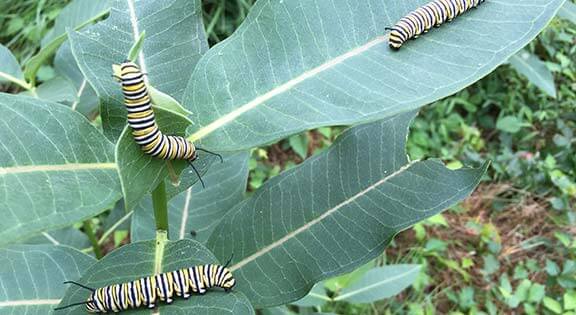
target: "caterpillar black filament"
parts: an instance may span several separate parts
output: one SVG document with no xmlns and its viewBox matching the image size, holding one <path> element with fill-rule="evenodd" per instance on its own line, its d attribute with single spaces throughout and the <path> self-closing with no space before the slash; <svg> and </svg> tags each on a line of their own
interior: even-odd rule
<svg viewBox="0 0 576 315">
<path fill-rule="evenodd" d="M 128 282 L 94 289 L 73 281 L 64 282 L 74 284 L 93 292 L 86 301 L 72 304 L 54 309 L 59 310 L 79 305 L 86 305 L 86 310 L 91 313 L 98 313 L 117 312 L 144 306 L 151 308 L 156 307 L 158 300 L 170 304 L 175 296 L 187 299 L 193 294 L 205 294 L 211 287 L 219 287 L 228 292 L 235 286 L 236 282 L 231 272 L 226 265 L 207 264 L 191 267 L 147 277 Z"/>
<path fill-rule="evenodd" d="M 389 44 L 392 49 L 399 49 L 408 39 L 416 38 L 423 33 L 427 32 L 433 27 L 438 27 L 447 21 L 449 21 L 469 10 L 476 7 L 486 0 L 435 0 L 411 12 L 407 15 L 399 20 L 393 27 L 385 29 L 390 30 L 389 39 Z"/>
<path fill-rule="evenodd" d="M 218 156 L 222 162 L 222 158 L 220 155 L 207 150 L 195 147 L 193 143 L 181 136 L 167 135 L 163 134 L 157 125 L 151 104 L 151 100 L 144 79 L 144 75 L 136 64 L 127 60 L 122 64 L 113 66 L 114 75 L 122 84 L 122 88 L 125 106 L 128 112 L 128 122 L 132 130 L 132 134 L 134 139 L 145 153 L 161 159 L 172 160 L 178 159 L 188 161 L 199 178 L 203 186 L 205 186 L 199 173 L 192 163 L 198 158 L 197 151 L 201 151 Z"/>
</svg>

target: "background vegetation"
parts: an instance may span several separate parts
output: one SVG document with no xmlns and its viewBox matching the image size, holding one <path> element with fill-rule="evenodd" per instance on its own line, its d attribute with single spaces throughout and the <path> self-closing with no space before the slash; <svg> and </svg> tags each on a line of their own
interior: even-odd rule
<svg viewBox="0 0 576 315">
<path fill-rule="evenodd" d="M 539 58 L 551 76 L 553 87 L 522 74 L 521 64 L 506 65 L 456 95 L 424 108 L 413 123 L 408 141 L 408 151 L 411 158 L 439 157 L 455 168 L 462 163 L 492 160 L 492 166 L 482 185 L 466 202 L 399 235 L 376 264 L 397 263 L 422 265 L 414 285 L 397 296 L 369 304 L 334 301 L 330 297 L 348 284 L 350 277 L 342 277 L 324 282 L 307 301 L 296 305 L 264 311 L 270 313 L 308 312 L 312 310 L 342 314 L 542 314 L 576 314 L 576 162 L 574 132 L 576 128 L 576 39 L 575 12 L 571 6 L 523 51 Z M 59 12 L 67 4 L 67 0 L 26 1 L 0 2 L 0 42 L 12 51 L 22 65 L 40 48 L 42 38 L 50 31 Z M 267 180 L 327 148 L 344 128 L 334 127 L 309 131 L 272 145 L 253 150 L 249 165 L 248 191 L 254 191 Z M 203 5 L 205 21 L 210 44 L 216 44 L 231 35 L 245 17 L 254 1 L 250 0 L 208 0 Z M 117 229 L 110 235 L 101 235 L 107 230 L 105 220 L 94 219 L 93 223 L 106 251 L 125 243 L 130 236 L 127 229 Z M 38 81 L 47 81 L 54 77 L 53 67 L 45 64 L 38 74 Z M 5 84 L 0 89 L 15 94 L 22 89 L 17 86 Z M 366 269 L 361 268 L 352 277 L 360 278 Z"/>
</svg>

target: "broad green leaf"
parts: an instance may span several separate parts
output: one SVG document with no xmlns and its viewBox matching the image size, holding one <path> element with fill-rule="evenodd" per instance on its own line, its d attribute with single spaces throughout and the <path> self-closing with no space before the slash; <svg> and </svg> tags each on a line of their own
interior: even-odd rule
<svg viewBox="0 0 576 315">
<path fill-rule="evenodd" d="M 550 297 L 546 296 L 545 298 L 544 296 L 543 303 L 544 307 L 551 311 L 555 314 L 562 314 L 562 306 L 559 302 L 554 299 Z"/>
<path fill-rule="evenodd" d="M 575 4 L 570 1 L 566 1 L 559 11 L 558 16 L 567 20 L 571 21 L 571 22 L 576 24 L 576 4 Z"/>
<path fill-rule="evenodd" d="M 57 20 L 54 28 L 46 37 L 42 42 L 42 47 L 40 51 L 26 62 L 24 69 L 24 76 L 34 87 L 36 79 L 36 75 L 39 69 L 57 50 L 67 39 L 66 29 L 78 30 L 108 14 L 109 8 L 108 1 L 104 0 L 87 1 L 77 0 L 63 9 Z"/>
<path fill-rule="evenodd" d="M 167 161 L 154 157 L 145 154 L 134 140 L 132 134 L 132 129 L 127 125 L 116 146 L 116 160 L 121 180 L 122 188 L 126 209 L 131 210 L 139 203 L 142 198 L 153 190 L 162 181 L 169 175 Z M 185 117 L 170 111 L 154 108 L 156 120 L 160 128 L 165 134 L 182 136 L 190 121 Z M 206 172 L 213 158 L 201 154 L 194 164 L 201 174 Z M 185 172 L 192 171 L 185 161 L 179 160 L 174 160 L 170 162 L 176 174 L 179 174 L 184 168 L 188 166 Z"/>
<path fill-rule="evenodd" d="M 27 91 L 21 94 L 30 96 L 34 96 L 45 101 L 55 102 L 62 103 L 73 103 L 76 97 L 76 92 L 74 87 L 72 83 L 67 79 L 58 76 L 51 79 L 43 83 L 34 90 L 34 94 Z"/>
<path fill-rule="evenodd" d="M 245 293 L 255 307 L 264 307 L 291 302 L 304 296 L 315 283 L 329 277 L 352 271 L 380 254 L 395 234 L 418 222 L 436 214 L 469 195 L 478 183 L 486 168 L 450 170 L 438 161 L 408 161 L 404 150 L 408 126 L 415 113 L 410 112 L 381 121 L 353 128 L 342 134 L 329 149 L 298 166 L 269 180 L 250 198 L 237 205 L 215 229 L 207 244 L 221 260 L 230 252 L 235 252 L 232 267 L 239 281 L 238 289 Z"/>
<path fill-rule="evenodd" d="M 341 294 L 334 299 L 336 301 L 346 301 L 352 303 L 371 303 L 376 301 L 394 296 L 414 283 L 421 269 L 421 265 L 389 265 L 391 266 L 377 267 L 367 272 L 360 280 L 349 287 L 343 290 Z"/>
<path fill-rule="evenodd" d="M 530 82 L 538 87 L 552 97 L 556 98 L 556 88 L 554 82 L 554 78 L 551 71 L 546 67 L 545 63 L 536 56 L 525 50 L 523 50 L 509 58 L 510 63 L 514 69 L 526 77 Z"/>
<path fill-rule="evenodd" d="M 213 254 L 197 242 L 190 240 L 179 240 L 161 245 L 163 255 L 155 262 L 156 241 L 136 242 L 122 247 L 109 254 L 85 271 L 81 278 L 74 280 L 91 287 L 98 287 L 130 281 L 143 277 L 153 275 L 156 270 L 165 272 L 207 263 L 218 263 Z M 180 314 L 255 314 L 249 302 L 241 292 L 234 289 L 229 294 L 220 289 L 212 289 L 204 295 L 194 295 L 187 300 L 178 298 L 170 305 L 161 304 L 155 314 L 165 315 Z M 72 285 L 63 297 L 61 305 L 66 305 L 76 302 L 85 301 L 90 292 Z M 86 312 L 83 306 L 77 306 L 58 313 L 64 315 L 85 314 Z M 145 308 L 141 308 L 127 313 L 132 314 L 145 314 L 149 315 L 151 311 Z"/>
<path fill-rule="evenodd" d="M 501 130 L 510 133 L 515 133 L 521 130 L 522 126 L 523 127 L 529 126 L 529 124 L 524 123 L 518 118 L 514 116 L 505 116 L 498 119 L 496 127 Z"/>
<path fill-rule="evenodd" d="M 430 0 L 389 1 L 375 0 L 356 1 L 352 0 L 327 1 L 323 0 L 270 0 L 256 2 L 242 26 L 230 37 L 212 48 L 199 62 L 190 80 L 182 104 L 193 112 L 192 120 L 199 123 L 192 129 L 191 140 L 201 139 L 207 148 L 217 150 L 235 150 L 267 144 L 307 129 L 330 125 L 344 125 L 372 121 L 417 108 L 454 93 L 485 76 L 533 39 L 555 14 L 564 0 L 523 0 L 489 1 L 472 11 L 406 45 L 399 52 L 389 49 L 385 27 L 391 26 L 404 15 Z"/>
<path fill-rule="evenodd" d="M 58 230 L 44 232 L 32 238 L 28 239 L 23 243 L 28 244 L 42 244 L 65 245 L 79 249 L 83 249 L 89 247 L 90 243 L 87 237 L 84 233 L 77 229 L 72 227 L 67 227 L 62 229 Z"/>
<path fill-rule="evenodd" d="M 342 289 L 347 287 L 352 284 L 358 280 L 368 271 L 374 268 L 374 262 L 370 262 L 357 269 L 350 273 L 335 277 L 325 281 L 325 287 L 334 292 L 340 292 Z"/>
<path fill-rule="evenodd" d="M 529 291 L 532 285 L 531 281 L 527 279 L 523 279 L 518 285 L 515 290 L 514 295 L 514 296 L 518 302 L 523 302 L 527 301 L 529 293 Z"/>
<path fill-rule="evenodd" d="M 75 0 L 71 2 L 60 12 L 55 20 L 54 26 L 49 33 L 45 35 L 41 42 L 43 48 L 59 37 L 66 34 L 66 28 L 72 28 L 81 27 L 93 22 L 108 13 L 110 9 L 110 0 L 93 0 L 89 1 L 83 0 Z"/>
<path fill-rule="evenodd" d="M 545 291 L 546 287 L 543 285 L 538 283 L 534 283 L 530 289 L 528 295 L 528 301 L 531 302 L 536 303 L 540 303 L 544 297 L 545 295 Z"/>
<path fill-rule="evenodd" d="M 65 288 L 62 284 L 63 281 L 78 278 L 84 270 L 94 263 L 95 259 L 71 248 L 63 246 L 45 245 L 15 245 L 8 248 L 0 249 L 0 282 L 2 286 L 0 293 L 0 314 L 7 314 L 43 315 L 50 314 L 53 308 L 60 302 L 60 298 L 64 294 Z"/>
<path fill-rule="evenodd" d="M 0 83 L 11 82 L 19 85 L 25 88 L 29 87 L 28 83 L 24 82 L 24 76 L 21 70 L 18 62 L 14 55 L 11 53 L 9 49 L 2 45 L 0 45 Z"/>
<path fill-rule="evenodd" d="M 224 156 L 224 164 L 215 166 L 203 178 L 206 184 L 206 188 L 196 185 L 172 198 L 169 202 L 170 239 L 174 240 L 178 239 L 191 238 L 203 243 L 207 240 L 214 228 L 231 208 L 243 200 L 248 174 L 248 153 L 244 152 Z M 155 222 L 151 199 L 146 197 L 134 210 L 131 227 L 131 241 L 155 239 Z M 195 236 L 191 237 L 191 231 L 195 231 Z M 167 188 L 171 186 L 167 184 Z"/>
<path fill-rule="evenodd" d="M 0 246 L 42 232 L 70 225 L 99 213 L 111 207 L 120 197 L 120 186 L 113 157 L 113 145 L 82 116 L 61 105 L 37 100 L 28 97 L 0 94 L 0 121 L 3 130 L 0 135 L 0 186 L 4 187 L 0 192 Z"/>
<path fill-rule="evenodd" d="M 158 107 L 173 111 L 179 114 L 186 116 L 190 115 L 190 112 L 185 109 L 180 103 L 170 96 L 162 92 L 151 86 L 149 86 L 149 94 L 152 101 L 155 107 Z"/>
<path fill-rule="evenodd" d="M 321 306 L 332 300 L 327 296 L 325 287 L 323 283 L 317 283 L 304 298 L 290 304 L 296 305 L 300 307 L 312 307 L 317 306 L 315 307 Z"/>
<path fill-rule="evenodd" d="M 88 82 L 78 67 L 71 50 L 69 42 L 65 42 L 57 51 L 54 61 L 54 69 L 59 75 L 65 77 L 71 81 L 75 89 L 75 95 L 74 99 L 70 104 L 71 108 L 81 113 L 90 118 L 93 118 L 98 110 L 99 101 L 95 91 Z"/>
<path fill-rule="evenodd" d="M 99 96 L 104 132 L 110 139 L 118 140 L 126 122 L 126 113 L 120 87 L 111 77 L 111 66 L 122 62 L 127 58 L 130 49 L 140 36 L 140 32 L 146 30 L 146 38 L 137 62 L 147 75 L 150 85 L 179 101 L 197 61 L 208 48 L 202 22 L 201 0 L 168 0 L 164 1 L 142 0 L 115 0 L 108 19 L 88 28 L 84 31 L 71 33 L 70 38 L 74 55 L 82 71 Z"/>
<path fill-rule="evenodd" d="M 576 310 L 576 291 L 569 291 L 565 293 L 564 293 L 563 297 L 564 303 L 564 309 L 567 310 Z"/>
</svg>

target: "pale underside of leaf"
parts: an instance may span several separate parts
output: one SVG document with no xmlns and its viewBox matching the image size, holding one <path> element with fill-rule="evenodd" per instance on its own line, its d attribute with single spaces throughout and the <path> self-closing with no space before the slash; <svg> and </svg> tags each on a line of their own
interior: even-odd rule
<svg viewBox="0 0 576 315">
<path fill-rule="evenodd" d="M 124 107 L 122 94 L 118 84 L 111 77 L 111 65 L 123 62 L 128 56 L 130 49 L 145 30 L 146 35 L 136 60 L 145 75 L 145 80 L 158 89 L 179 101 L 187 81 L 199 57 L 207 48 L 202 26 L 200 0 L 181 0 L 149 1 L 119 0 L 113 2 L 109 17 L 81 32 L 73 32 L 69 34 L 72 51 L 80 69 L 97 94 L 100 102 L 103 129 L 106 136 L 116 142 L 121 134 L 126 121 L 126 111 Z M 97 55 L 92 51 L 98 51 Z"/>
<path fill-rule="evenodd" d="M 60 246 L 49 244 L 38 244 L 32 245 L 20 244 L 0 249 L 0 297 L 0 314 L 48 314 L 60 302 L 60 298 L 66 288 L 61 282 L 79 278 L 84 269 L 94 263 L 95 259 L 67 246 Z"/>
<path fill-rule="evenodd" d="M 517 0 L 506 2 L 489 1 L 445 26 L 406 44 L 399 52 L 389 49 L 385 27 L 393 25 L 402 16 L 427 2 L 423 0 L 388 2 L 373 0 L 359 2 L 349 1 L 296 0 L 292 1 L 270 0 L 257 2 L 240 28 L 230 37 L 210 50 L 198 64 L 184 94 L 183 103 L 192 113 L 193 120 L 199 123 L 197 128 L 190 128 L 189 139 L 193 141 L 201 140 L 202 145 L 214 150 L 233 151 L 270 143 L 304 130 L 331 125 L 351 125 L 373 121 L 417 108 L 458 91 L 490 72 L 533 38 L 548 22 L 563 1 L 559 0 L 534 0 L 527 2 Z"/>
<path fill-rule="evenodd" d="M 216 130 L 233 121 L 238 117 L 245 113 L 258 107 L 274 97 L 287 92 L 291 89 L 309 79 L 317 76 L 321 73 L 332 68 L 353 57 L 357 56 L 375 46 L 382 43 L 387 42 L 387 37 L 381 36 L 344 54 L 332 59 L 325 63 L 317 67 L 305 72 L 285 83 L 278 86 L 271 90 L 240 106 L 236 109 L 224 115 L 208 125 L 201 128 L 188 138 L 193 142 L 201 139 Z"/>
<path fill-rule="evenodd" d="M 113 145 L 80 114 L 62 105 L 22 96 L 0 94 L 0 124 L 4 127 L 0 136 L 0 186 L 4 187 L 0 192 L 0 213 L 4 219 L 0 222 L 0 245 L 32 237 L 37 233 L 72 225 L 75 222 L 97 214 L 105 210 L 121 197 L 116 165 L 113 161 Z"/>
<path fill-rule="evenodd" d="M 295 230 L 287 234 L 278 240 L 252 254 L 233 265 L 230 269 L 233 271 L 238 269 L 266 254 L 272 250 L 281 246 L 288 241 L 294 238 L 299 234 L 309 230 L 315 225 L 335 213 L 343 207 L 352 203 L 359 198 L 374 190 L 391 179 L 403 173 L 417 162 L 412 162 L 407 164 L 388 176 L 385 177 L 356 194 L 350 198 L 345 200 L 334 207 L 327 210 L 321 215 Z"/>
<path fill-rule="evenodd" d="M 518 71 L 523 74 L 534 84 L 542 89 L 549 95 L 555 98 L 556 96 L 556 88 L 554 84 L 554 79 L 552 74 L 546 67 L 544 63 L 536 56 L 527 51 L 522 51 L 514 55 L 510 59 L 511 64 Z"/>
<path fill-rule="evenodd" d="M 405 271 L 405 272 L 397 274 L 393 276 L 367 286 L 365 286 L 357 290 L 351 291 L 341 295 L 337 296 L 334 301 L 344 300 L 349 297 L 376 289 L 376 288 L 381 287 L 393 282 L 419 270 L 420 270 L 421 266 L 417 265 L 411 269 Z"/>
<path fill-rule="evenodd" d="M 415 113 L 411 112 L 372 123 L 352 128 L 341 135 L 329 149 L 298 166 L 270 180 L 253 195 L 233 208 L 215 230 L 207 244 L 222 261 L 234 251 L 239 258 L 231 264 L 238 280 L 238 287 L 256 307 L 267 307 L 292 302 L 307 294 L 313 284 L 326 278 L 351 271 L 379 255 L 396 233 L 423 219 L 438 213 L 469 194 L 478 182 L 486 167 L 451 171 L 437 161 L 408 161 L 404 150 L 408 126 Z"/>
</svg>

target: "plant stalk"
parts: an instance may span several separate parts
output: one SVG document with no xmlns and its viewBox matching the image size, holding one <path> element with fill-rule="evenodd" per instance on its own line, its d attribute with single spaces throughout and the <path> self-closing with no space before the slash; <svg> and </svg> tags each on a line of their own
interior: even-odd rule
<svg viewBox="0 0 576 315">
<path fill-rule="evenodd" d="M 161 181 L 157 187 L 156 187 L 152 193 L 152 199 L 153 203 L 154 213 L 156 224 L 156 231 L 164 231 L 168 234 L 168 216 L 167 199 L 165 185 L 164 181 Z"/>
<path fill-rule="evenodd" d="M 92 224 L 91 219 L 90 219 L 83 221 L 83 229 L 92 245 L 93 250 L 96 257 L 98 259 L 102 258 L 103 256 L 100 246 L 94 232 Z"/>
</svg>

